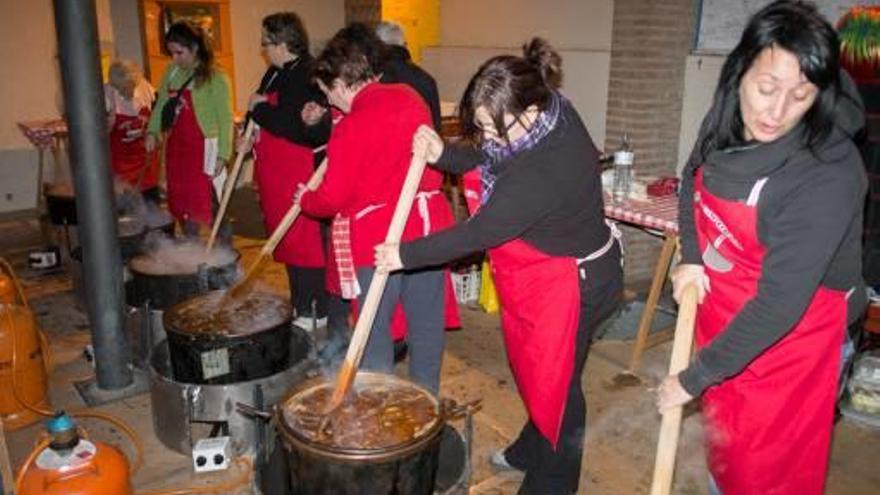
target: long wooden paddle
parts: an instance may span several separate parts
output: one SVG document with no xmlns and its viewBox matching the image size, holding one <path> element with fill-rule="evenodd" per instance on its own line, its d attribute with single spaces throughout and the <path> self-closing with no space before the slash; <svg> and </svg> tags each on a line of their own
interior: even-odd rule
<svg viewBox="0 0 880 495">
<path fill-rule="evenodd" d="M 236 297 L 242 292 L 254 275 L 260 268 L 264 260 L 272 253 L 298 217 L 301 212 L 301 207 L 298 202 L 293 204 L 287 212 L 262 248 L 257 258 L 249 267 L 244 276 L 235 283 L 227 292 L 224 298 Z M 306 185 L 311 190 L 315 190 L 321 183 L 327 168 L 327 159 L 325 158 L 319 167 L 312 175 Z"/>
<path fill-rule="evenodd" d="M 682 417 L 682 406 L 678 406 L 663 412 L 650 495 L 668 495 L 671 491 L 676 455 Z M 684 290 L 679 308 L 669 369 L 669 375 L 679 374 L 689 363 L 694 334 L 694 327 L 698 296 L 697 286 L 689 285 Z"/>
<path fill-rule="evenodd" d="M 212 226 L 212 229 L 206 245 L 206 251 L 210 251 L 215 243 L 219 230 L 220 226 L 236 184 L 242 165 L 244 157 L 247 153 L 239 149 L 233 167 L 224 185 L 224 189 L 220 204 Z M 243 140 L 249 141 L 253 134 L 255 125 L 253 120 L 249 120 L 243 135 Z"/>
<path fill-rule="evenodd" d="M 339 406 L 347 394 L 353 382 L 372 328 L 376 313 L 390 273 L 377 270 L 373 276 L 355 327 L 353 335 L 344 360 L 337 376 L 335 388 L 325 413 L 328 414 Z M 414 149 L 410 165 L 385 239 L 385 243 L 399 243 L 426 163 L 425 154 L 426 149 Z"/>
</svg>

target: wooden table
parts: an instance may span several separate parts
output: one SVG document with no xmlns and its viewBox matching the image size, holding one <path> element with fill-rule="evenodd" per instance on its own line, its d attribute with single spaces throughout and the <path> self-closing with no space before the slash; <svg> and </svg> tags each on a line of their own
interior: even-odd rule
<svg viewBox="0 0 880 495">
<path fill-rule="evenodd" d="M 663 237 L 664 241 L 654 272 L 644 309 L 639 322 L 636 338 L 627 371 L 636 374 L 640 363 L 642 354 L 645 349 L 664 341 L 672 337 L 673 328 L 649 335 L 660 296 L 670 268 L 671 262 L 679 247 L 678 208 L 678 197 L 674 195 L 655 198 L 651 197 L 646 201 L 627 200 L 616 205 L 606 193 L 605 204 L 605 217 L 638 228 L 651 234 Z"/>
</svg>

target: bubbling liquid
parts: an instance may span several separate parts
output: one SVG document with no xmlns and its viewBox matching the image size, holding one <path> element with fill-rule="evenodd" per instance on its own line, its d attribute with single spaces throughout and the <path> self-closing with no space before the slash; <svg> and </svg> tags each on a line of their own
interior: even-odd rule
<svg viewBox="0 0 880 495">
<path fill-rule="evenodd" d="M 162 239 L 154 242 L 154 247 L 147 253 L 133 258 L 130 263 L 131 269 L 140 273 L 154 275 L 180 275 L 196 273 L 202 264 L 212 267 L 223 266 L 234 262 L 237 254 L 229 248 L 213 248 L 210 252 L 206 252 L 204 245 L 198 242 L 180 242 L 167 239 Z"/>
<path fill-rule="evenodd" d="M 283 406 L 283 414 L 286 424 L 302 436 L 313 442 L 336 448 L 365 450 L 382 449 L 397 446 L 421 437 L 435 426 L 439 420 L 436 402 L 425 391 L 407 384 L 390 380 L 384 383 L 355 386 L 341 405 L 328 416 L 323 415 L 333 391 L 333 383 L 324 383 L 306 390 L 288 399 Z"/>
<path fill-rule="evenodd" d="M 193 334 L 235 336 L 251 334 L 270 329 L 291 319 L 290 307 L 286 300 L 276 295 L 260 292 L 250 292 L 245 296 L 237 298 L 224 298 L 225 291 L 215 291 L 194 298 L 179 304 L 169 309 L 166 319 L 169 329 Z"/>
</svg>

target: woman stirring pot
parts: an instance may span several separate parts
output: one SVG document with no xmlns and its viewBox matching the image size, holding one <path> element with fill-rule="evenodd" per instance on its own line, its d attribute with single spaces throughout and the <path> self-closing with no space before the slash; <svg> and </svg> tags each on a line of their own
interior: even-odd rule
<svg viewBox="0 0 880 495">
<path fill-rule="evenodd" d="M 700 299 L 696 323 L 697 354 L 691 365 L 678 375 L 665 378 L 659 390 L 658 405 L 661 410 L 701 397 L 713 494 L 823 494 L 845 329 L 865 306 L 861 276 L 861 229 L 866 180 L 860 156 L 851 139 L 864 123 L 863 112 L 851 81 L 838 70 L 838 36 L 811 3 L 776 1 L 755 14 L 724 65 L 712 104 L 683 177 L 680 216 L 683 261 L 672 276 L 676 298 L 689 283 L 698 286 Z"/>
<path fill-rule="evenodd" d="M 476 251 L 488 249 L 502 310 L 502 323 L 508 359 L 530 419 L 514 443 L 490 459 L 497 468 L 522 470 L 526 474 L 519 493 L 566 494 L 577 492 L 583 449 L 586 407 L 580 380 L 594 328 L 617 309 L 622 289 L 621 251 L 604 219 L 598 152 L 575 109 L 557 90 L 561 77 L 561 58 L 544 40 L 534 39 L 524 48 L 524 57 L 498 56 L 484 63 L 467 87 L 460 106 L 464 132 L 481 144 L 479 149 L 446 145 L 427 125 L 420 128 L 415 140 L 426 141 L 429 162 L 444 170 L 460 174 L 482 163 L 483 185 L 482 207 L 471 219 L 452 228 L 402 245 L 384 244 L 376 248 L 376 267 L 384 271 L 438 265 Z"/>
</svg>

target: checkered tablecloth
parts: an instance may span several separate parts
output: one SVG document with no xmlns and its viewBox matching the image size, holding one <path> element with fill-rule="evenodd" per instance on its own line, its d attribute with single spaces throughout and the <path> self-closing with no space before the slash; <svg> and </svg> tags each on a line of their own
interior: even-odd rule
<svg viewBox="0 0 880 495">
<path fill-rule="evenodd" d="M 28 140 L 35 146 L 39 148 L 49 148 L 55 145 L 55 138 L 66 135 L 68 130 L 66 122 L 62 119 L 49 119 L 36 121 L 18 122 L 18 126 Z"/>
<path fill-rule="evenodd" d="M 615 204 L 607 193 L 605 199 L 605 214 L 608 218 L 644 228 L 658 230 L 668 233 L 678 234 L 678 197 L 674 195 L 659 197 L 649 197 L 647 201 L 627 200 L 623 203 Z"/>
</svg>

